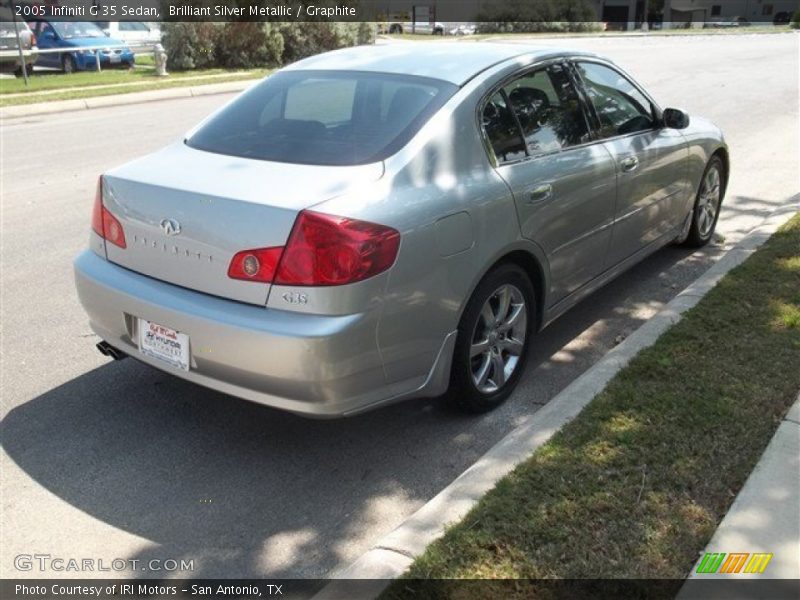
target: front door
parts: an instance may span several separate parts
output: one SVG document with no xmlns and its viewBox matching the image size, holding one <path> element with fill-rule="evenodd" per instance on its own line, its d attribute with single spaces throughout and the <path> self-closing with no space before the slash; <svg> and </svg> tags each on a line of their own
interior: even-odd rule
<svg viewBox="0 0 800 600">
<path fill-rule="evenodd" d="M 512 189 L 523 236 L 537 243 L 547 255 L 550 274 L 549 301 L 554 304 L 602 272 L 611 233 L 616 198 L 614 160 L 603 144 L 586 145 L 590 140 L 587 119 L 565 64 L 554 64 L 520 74 L 496 93 L 484 107 L 484 126 L 498 160 L 498 172 Z"/>
<path fill-rule="evenodd" d="M 608 65 L 589 61 L 578 61 L 576 65 L 580 79 L 593 108 L 593 119 L 598 137 L 614 159 L 617 177 L 617 195 L 613 233 L 606 264 L 609 268 L 626 259 L 679 226 L 685 216 L 687 187 L 686 172 L 688 149 L 683 135 L 676 130 L 661 127 L 653 104 L 629 79 Z"/>
</svg>

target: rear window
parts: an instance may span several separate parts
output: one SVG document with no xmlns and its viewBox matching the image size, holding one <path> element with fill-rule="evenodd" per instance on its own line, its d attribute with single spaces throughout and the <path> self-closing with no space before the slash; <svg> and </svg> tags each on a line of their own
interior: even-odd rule
<svg viewBox="0 0 800 600">
<path fill-rule="evenodd" d="M 401 148 L 421 127 L 458 90 L 455 85 L 435 79 L 381 73 L 302 70 L 281 72 L 271 76 L 210 119 L 185 142 L 193 148 L 226 155 L 281 162 L 320 165 L 358 165 L 383 160 Z"/>
</svg>

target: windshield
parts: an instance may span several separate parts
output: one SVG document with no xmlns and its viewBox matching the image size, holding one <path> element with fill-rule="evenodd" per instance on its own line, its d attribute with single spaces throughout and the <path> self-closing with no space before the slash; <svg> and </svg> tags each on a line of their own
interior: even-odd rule
<svg viewBox="0 0 800 600">
<path fill-rule="evenodd" d="M 54 21 L 49 23 L 62 39 L 106 37 L 104 32 L 92 22 L 58 22 Z"/>
<path fill-rule="evenodd" d="M 276 73 L 246 93 L 202 126 L 186 143 L 193 148 L 221 154 L 281 162 L 321 165 L 354 165 L 380 161 L 399 150 L 456 91 L 456 85 L 435 79 L 392 74 L 345 71 L 321 71 L 299 70 Z"/>
</svg>

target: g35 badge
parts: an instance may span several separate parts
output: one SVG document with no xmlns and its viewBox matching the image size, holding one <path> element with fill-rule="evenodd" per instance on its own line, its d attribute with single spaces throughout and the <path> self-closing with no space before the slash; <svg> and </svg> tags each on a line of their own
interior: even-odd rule
<svg viewBox="0 0 800 600">
<path fill-rule="evenodd" d="M 285 292 L 282 296 L 283 300 L 289 304 L 300 305 L 304 305 L 308 303 L 308 295 L 304 293 L 298 292 Z"/>
</svg>

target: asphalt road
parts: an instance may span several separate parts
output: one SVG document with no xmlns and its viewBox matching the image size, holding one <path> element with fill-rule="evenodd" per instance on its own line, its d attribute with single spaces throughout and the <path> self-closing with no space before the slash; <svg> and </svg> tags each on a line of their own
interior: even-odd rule
<svg viewBox="0 0 800 600">
<path fill-rule="evenodd" d="M 661 103 L 713 118 L 725 130 L 732 152 L 733 176 L 719 226 L 725 240 L 693 254 L 673 246 L 658 253 L 571 311 L 537 338 L 522 385 L 510 401 L 494 413 L 476 418 L 455 415 L 429 400 L 412 401 L 347 420 L 311 421 L 211 392 L 129 360 L 113 363 L 99 355 L 72 286 L 71 259 L 86 245 L 96 177 L 106 169 L 165 145 L 226 100 L 228 96 L 202 97 L 13 120 L 2 124 L 2 420 L 0 576 L 100 576 L 108 573 L 17 572 L 14 556 L 36 553 L 75 559 L 194 559 L 193 577 L 320 577 L 355 558 L 458 475 L 522 419 L 539 408 L 692 281 L 769 212 L 798 193 L 798 37 L 786 35 L 560 40 L 552 43 L 593 49 L 618 61 L 648 87 Z M 116 573 L 141 577 L 164 576 L 163 572 L 143 571 Z"/>
</svg>

